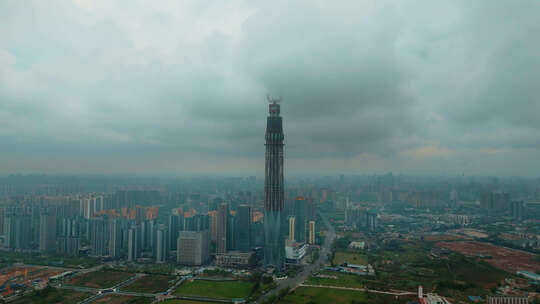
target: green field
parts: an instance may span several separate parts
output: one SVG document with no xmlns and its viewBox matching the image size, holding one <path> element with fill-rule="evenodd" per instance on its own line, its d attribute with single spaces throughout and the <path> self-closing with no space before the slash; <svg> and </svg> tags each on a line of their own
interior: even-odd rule
<svg viewBox="0 0 540 304">
<path fill-rule="evenodd" d="M 162 304 L 208 304 L 209 302 L 196 301 L 190 300 L 186 300 L 174 299 L 172 300 L 166 300 L 159 303 Z"/>
<path fill-rule="evenodd" d="M 183 282 L 174 293 L 175 295 L 186 296 L 196 296 L 212 298 L 223 298 L 227 299 L 238 298 L 247 298 L 250 294 L 253 284 L 253 283 L 242 281 L 217 281 L 195 280 Z"/>
<path fill-rule="evenodd" d="M 121 282 L 125 281 L 133 275 L 132 273 L 112 271 L 96 271 L 92 272 L 86 273 L 72 279 L 68 284 L 75 286 L 80 286 L 94 288 L 108 288 L 112 287 Z"/>
<path fill-rule="evenodd" d="M 429 253 L 432 247 L 432 243 L 417 241 L 393 241 L 388 243 L 380 249 L 370 253 L 370 261 L 375 268 L 376 274 L 375 278 L 369 277 L 361 278 L 363 284 L 372 289 L 392 289 L 415 291 L 418 285 L 424 286 L 424 290 L 428 290 L 460 300 L 465 300 L 467 294 L 471 294 L 484 296 L 503 279 L 511 275 L 490 265 L 485 262 L 454 253 L 448 254 L 440 258 L 432 258 Z"/>
<path fill-rule="evenodd" d="M 108 295 L 94 301 L 93 303 L 97 303 L 118 304 L 149 304 L 153 302 L 153 298 L 141 297 L 128 296 L 122 295 Z"/>
<path fill-rule="evenodd" d="M 176 277 L 172 276 L 160 275 L 148 275 L 137 279 L 132 283 L 122 288 L 123 291 L 131 291 L 149 293 L 157 293 L 166 291 L 175 281 Z"/>
<path fill-rule="evenodd" d="M 68 290 L 59 289 L 48 287 L 40 291 L 35 291 L 28 295 L 18 298 L 11 303 L 15 304 L 44 303 L 61 303 L 66 304 L 77 303 L 86 298 L 92 295 L 89 293 L 79 292 Z"/>
<path fill-rule="evenodd" d="M 351 251 L 336 251 L 334 255 L 333 264 L 336 265 L 341 265 L 344 263 L 354 264 L 365 265 L 368 263 L 368 257 L 363 254 L 357 252 Z"/>
<path fill-rule="evenodd" d="M 358 291 L 343 290 L 324 288 L 304 287 L 300 287 L 290 294 L 284 297 L 279 303 L 295 304 L 298 303 L 314 303 L 321 304 L 334 303 L 377 304 L 406 303 L 410 300 L 405 298 L 397 300 L 390 296 L 370 293 L 366 293 Z"/>
<path fill-rule="evenodd" d="M 364 288 L 364 283 L 363 285 L 364 277 L 360 276 L 335 272 L 328 271 L 324 271 L 320 273 L 324 275 L 334 276 L 338 279 L 328 278 L 323 278 L 311 276 L 307 279 L 306 284 L 321 285 L 334 286 L 347 287 L 360 288 Z"/>
</svg>

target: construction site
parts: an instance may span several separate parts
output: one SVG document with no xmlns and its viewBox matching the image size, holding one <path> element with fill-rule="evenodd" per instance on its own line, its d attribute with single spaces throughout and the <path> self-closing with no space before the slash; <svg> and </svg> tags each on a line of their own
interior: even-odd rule
<svg viewBox="0 0 540 304">
<path fill-rule="evenodd" d="M 526 270 L 534 272 L 536 271 L 540 271 L 540 262 L 536 260 L 534 254 L 523 251 L 497 246 L 487 243 L 468 241 L 459 241 L 455 242 L 439 242 L 435 245 L 469 256 L 482 258 L 487 262 L 496 267 L 515 274 L 518 271 Z"/>
<path fill-rule="evenodd" d="M 66 272 L 65 270 L 43 266 L 13 266 L 0 270 L 0 293 L 4 298 L 31 288 L 32 289 L 37 289 L 44 288 L 52 277 L 52 279 Z"/>
</svg>

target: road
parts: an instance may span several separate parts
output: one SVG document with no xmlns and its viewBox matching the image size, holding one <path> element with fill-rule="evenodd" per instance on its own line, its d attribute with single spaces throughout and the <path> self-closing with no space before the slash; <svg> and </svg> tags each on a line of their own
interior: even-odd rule
<svg viewBox="0 0 540 304">
<path fill-rule="evenodd" d="M 319 288 L 333 289 L 348 290 L 349 290 L 374 293 L 384 294 L 396 296 L 412 295 L 416 295 L 418 293 L 406 291 L 393 292 L 391 291 L 383 291 L 370 289 L 362 288 L 345 287 L 339 286 L 320 285 L 304 284 L 300 284 L 300 286 Z"/>
<path fill-rule="evenodd" d="M 324 224 L 327 228 L 327 231 L 323 245 L 321 247 L 318 260 L 311 264 L 304 266 L 304 270 L 298 274 L 293 278 L 288 278 L 277 282 L 277 287 L 263 296 L 260 300 L 266 299 L 273 295 L 277 295 L 282 288 L 287 288 L 294 289 L 301 285 L 308 277 L 311 273 L 319 271 L 321 267 L 326 260 L 328 255 L 331 251 L 331 247 L 336 235 L 333 227 L 328 220 L 326 216 L 320 213 L 322 219 Z"/>
</svg>

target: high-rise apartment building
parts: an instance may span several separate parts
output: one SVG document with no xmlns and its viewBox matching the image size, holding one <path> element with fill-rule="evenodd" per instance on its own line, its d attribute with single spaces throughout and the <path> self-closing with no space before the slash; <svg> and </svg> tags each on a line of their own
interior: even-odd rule
<svg viewBox="0 0 540 304">
<path fill-rule="evenodd" d="M 227 236 L 229 216 L 229 205 L 226 203 L 221 203 L 218 209 L 217 221 L 216 236 L 216 253 L 218 254 L 227 253 Z"/>
<path fill-rule="evenodd" d="M 288 218 L 289 235 L 288 233 L 289 237 L 288 240 L 292 242 L 296 241 L 295 240 L 295 218 L 296 217 L 292 216 Z"/>
<path fill-rule="evenodd" d="M 305 242 L 306 240 L 307 212 L 307 208 L 306 199 L 303 197 L 297 197 L 294 203 L 295 230 L 295 234 L 294 237 L 297 242 Z"/>
<path fill-rule="evenodd" d="M 237 247 L 236 249 L 243 252 L 248 252 L 251 248 L 251 235 L 252 217 L 251 206 L 247 205 L 239 205 L 237 209 L 236 219 L 238 231 L 237 236 Z"/>
<path fill-rule="evenodd" d="M 518 221 L 523 219 L 524 206 L 524 202 L 522 201 L 512 201 L 511 204 L 511 215 L 513 219 L 518 220 Z"/>
<path fill-rule="evenodd" d="M 119 219 L 111 219 L 109 222 L 109 235 L 110 233 L 109 240 L 109 256 L 116 259 L 120 257 L 121 256 L 121 252 L 122 234 L 121 223 Z"/>
<path fill-rule="evenodd" d="M 40 233 L 39 248 L 40 252 L 51 252 L 56 250 L 56 218 L 53 214 L 49 214 L 45 213 L 40 216 Z"/>
<path fill-rule="evenodd" d="M 135 261 L 140 257 L 141 249 L 141 231 L 140 226 L 132 226 L 128 231 L 128 261 Z"/>
<path fill-rule="evenodd" d="M 272 266 L 278 269 L 282 268 L 284 257 L 284 237 L 282 227 L 284 219 L 282 213 L 284 206 L 284 162 L 283 145 L 284 136 L 280 111 L 280 105 L 274 100 L 269 100 L 269 115 L 267 118 L 267 125 L 265 137 L 266 143 L 265 160 L 264 209 L 264 229 L 265 233 L 264 266 Z"/>
<path fill-rule="evenodd" d="M 172 215 L 169 215 L 168 228 L 169 237 L 168 235 L 170 251 L 171 250 L 176 250 L 177 248 L 177 242 L 179 227 L 179 216 L 174 214 L 170 214 Z"/>
<path fill-rule="evenodd" d="M 164 263 L 167 261 L 168 255 L 169 246 L 168 235 L 168 229 L 163 225 L 162 225 L 157 228 L 156 235 L 156 263 Z"/>
<path fill-rule="evenodd" d="M 91 253 L 94 256 L 101 257 L 107 255 L 107 243 L 109 235 L 108 232 L 108 222 L 103 218 L 92 218 L 89 222 L 89 227 L 91 230 L 91 244 L 92 248 Z"/>
<path fill-rule="evenodd" d="M 179 232 L 178 242 L 177 247 L 177 263 L 185 265 L 203 265 L 208 261 L 210 252 L 209 243 L 209 230 L 203 231 L 183 231 Z"/>
<path fill-rule="evenodd" d="M 315 244 L 316 242 L 316 236 L 315 225 L 315 221 L 310 221 L 309 224 L 309 236 L 308 243 L 311 244 Z"/>
</svg>

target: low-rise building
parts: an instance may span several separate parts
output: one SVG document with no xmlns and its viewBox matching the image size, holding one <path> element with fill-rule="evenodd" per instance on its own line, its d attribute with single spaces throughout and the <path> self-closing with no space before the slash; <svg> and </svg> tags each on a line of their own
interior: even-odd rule
<svg viewBox="0 0 540 304">
<path fill-rule="evenodd" d="M 365 242 L 363 241 L 352 241 L 348 246 L 349 249 L 361 249 L 361 250 L 365 249 Z"/>
<path fill-rule="evenodd" d="M 489 304 L 528 304 L 528 298 L 526 297 L 506 296 L 488 296 L 487 299 L 486 303 Z"/>
<path fill-rule="evenodd" d="M 223 267 L 231 267 L 236 268 L 249 266 L 250 260 L 254 253 L 250 252 L 231 251 L 226 253 L 220 254 L 215 255 L 215 261 L 216 265 Z"/>
<path fill-rule="evenodd" d="M 285 257 L 287 262 L 290 263 L 299 263 L 304 256 L 305 256 L 307 247 L 307 244 L 303 243 L 300 243 L 292 241 L 288 241 L 286 242 L 285 253 Z"/>
</svg>

